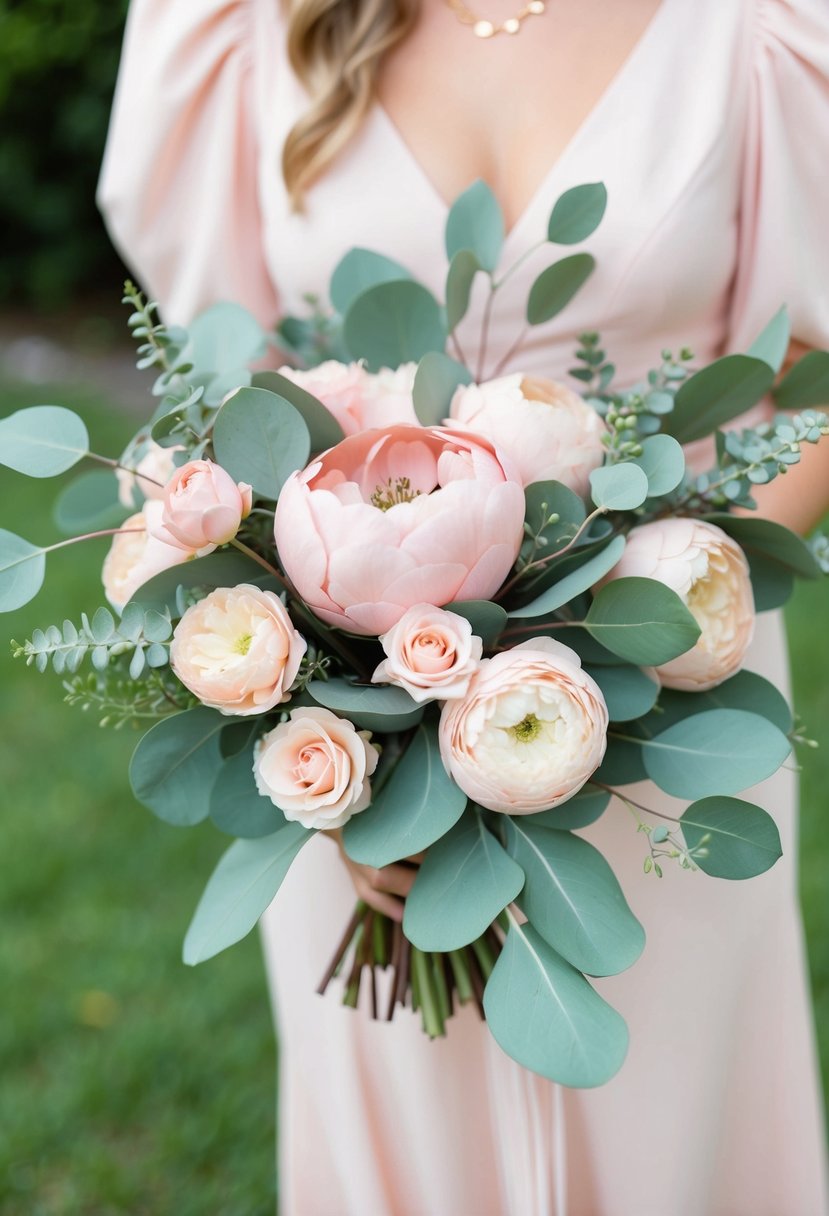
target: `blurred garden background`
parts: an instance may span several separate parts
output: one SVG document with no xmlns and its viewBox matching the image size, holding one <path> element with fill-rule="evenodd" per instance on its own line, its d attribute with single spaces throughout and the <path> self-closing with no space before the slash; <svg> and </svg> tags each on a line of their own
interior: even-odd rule
<svg viewBox="0 0 829 1216">
<path fill-rule="evenodd" d="M 136 734 L 99 729 L 94 715 L 63 704 L 59 679 L 12 660 L 7 640 L 98 606 L 95 586 L 107 542 L 98 541 L 54 554 L 48 587 L 30 606 L 0 621 L 0 918 L 0 1216 L 254 1216 L 273 1212 L 276 1052 L 257 936 L 203 967 L 190 970 L 180 964 L 181 939 L 204 882 L 227 840 L 210 827 L 182 832 L 156 821 L 130 797 L 126 769 Z M 124 271 L 109 244 L 93 202 L 119 51 L 125 0 L 0 0 L 0 416 L 34 403 L 64 404 L 84 414 L 97 451 L 116 455 L 133 434 L 146 409 L 148 383 L 135 372 L 119 297 Z M 797 708 L 806 734 L 819 742 L 818 751 L 802 748 L 801 886 L 825 1081 L 829 1081 L 829 695 L 829 584 L 800 584 L 788 611 Z M 2 518 L 37 543 L 61 539 L 51 513 L 60 484 L 29 480 L 0 469 Z"/>
</svg>

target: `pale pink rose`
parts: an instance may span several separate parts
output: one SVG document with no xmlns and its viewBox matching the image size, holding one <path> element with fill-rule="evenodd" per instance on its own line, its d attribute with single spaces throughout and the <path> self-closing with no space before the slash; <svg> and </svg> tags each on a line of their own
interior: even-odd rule
<svg viewBox="0 0 829 1216">
<path fill-rule="evenodd" d="M 323 708 L 301 708 L 291 712 L 289 720 L 280 724 L 258 741 L 254 751 L 254 776 L 259 793 L 269 798 L 289 820 L 298 822 L 307 829 L 331 830 L 341 827 L 355 814 L 365 809 L 371 801 L 370 777 L 377 766 L 379 752 L 369 741 L 370 733 L 356 730 L 352 723 Z"/>
<path fill-rule="evenodd" d="M 289 690 L 298 672 L 308 644 L 295 628 L 285 607 L 277 594 L 247 584 L 216 589 L 186 611 L 175 629 L 170 652 L 171 665 L 178 678 L 204 704 L 225 714 L 244 716 L 266 712 L 289 698 Z"/>
<path fill-rule="evenodd" d="M 176 470 L 164 488 L 161 527 L 151 529 L 165 543 L 177 544 L 201 556 L 211 552 L 219 545 L 229 542 L 235 536 L 241 522 L 250 512 L 252 504 L 252 487 L 245 483 L 238 483 L 219 465 L 209 460 L 195 460 L 187 463 Z"/>
<path fill-rule="evenodd" d="M 405 364 L 396 370 L 384 369 L 375 374 L 369 373 L 361 363 L 343 364 L 332 359 L 308 370 L 299 370 L 284 366 L 278 372 L 318 399 L 334 417 L 347 437 L 368 429 L 391 426 L 400 423 L 418 425 L 412 398 L 412 389 L 416 364 Z"/>
<path fill-rule="evenodd" d="M 695 645 L 687 652 L 655 669 L 659 681 L 666 687 L 694 691 L 715 687 L 740 670 L 754 631 L 755 613 L 748 563 L 740 546 L 721 529 L 707 522 L 688 518 L 674 518 L 645 524 L 630 531 L 622 558 L 603 582 L 623 577 L 643 577 L 655 579 L 675 591 L 685 603 L 702 631 Z"/>
<path fill-rule="evenodd" d="M 128 468 L 120 468 L 116 470 L 119 500 L 123 506 L 129 508 L 135 505 L 135 492 L 136 486 L 146 500 L 157 500 L 162 498 L 165 486 L 175 469 L 174 454 L 184 449 L 180 445 L 164 448 L 149 439 L 136 450 L 144 454 Z"/>
<path fill-rule="evenodd" d="M 523 533 L 524 499 L 521 488 L 488 441 L 439 427 L 423 428 L 400 426 L 349 437 L 287 480 L 277 504 L 274 534 L 282 564 L 300 595 L 323 621 L 358 634 L 377 635 L 388 632 L 410 606 L 425 602 L 440 605 L 453 601 L 491 597 L 504 581 L 517 556 Z"/>
<path fill-rule="evenodd" d="M 166 544 L 148 531 L 154 518 L 158 523 L 160 515 L 160 502 L 146 502 L 143 511 L 128 518 L 114 536 L 102 569 L 102 580 L 106 596 L 111 605 L 120 611 L 144 583 L 160 572 L 189 560 L 195 554 L 176 545 Z"/>
<path fill-rule="evenodd" d="M 514 815 L 536 813 L 556 806 L 574 796 L 600 764 L 605 753 L 608 710 L 599 686 L 582 670 L 580 658 L 572 649 L 546 637 L 539 637 L 483 661 L 464 698 L 444 703 L 439 726 L 440 751 L 445 768 L 465 793 L 482 807 Z"/>
<path fill-rule="evenodd" d="M 379 638 L 387 657 L 375 670 L 372 679 L 374 683 L 391 683 L 404 688 L 415 701 L 445 700 L 464 696 L 481 659 L 483 647 L 481 639 L 473 634 L 470 622 L 460 615 L 425 603 L 410 608 L 388 632 Z"/>
<path fill-rule="evenodd" d="M 607 429 L 599 414 L 574 392 L 553 381 L 514 374 L 478 385 L 461 386 L 456 391 L 450 407 L 452 421 L 491 440 L 515 465 L 524 486 L 540 481 L 557 480 L 583 497 L 589 489 L 589 473 L 603 463 L 605 451 L 602 439 Z"/>
</svg>

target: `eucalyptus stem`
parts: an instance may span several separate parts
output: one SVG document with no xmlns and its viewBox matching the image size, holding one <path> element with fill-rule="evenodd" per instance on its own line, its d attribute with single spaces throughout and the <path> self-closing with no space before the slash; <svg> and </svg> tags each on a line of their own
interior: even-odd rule
<svg viewBox="0 0 829 1216">
<path fill-rule="evenodd" d="M 246 555 L 256 562 L 280 582 L 287 591 L 291 590 L 286 580 L 279 570 L 272 565 L 264 558 L 253 549 L 234 536 L 229 543 L 238 550 Z"/>
<path fill-rule="evenodd" d="M 430 1038 L 443 1037 L 446 1033 L 444 1020 L 435 986 L 434 978 L 427 954 L 413 946 L 411 952 L 412 976 L 422 1013 L 423 1026 Z"/>
</svg>

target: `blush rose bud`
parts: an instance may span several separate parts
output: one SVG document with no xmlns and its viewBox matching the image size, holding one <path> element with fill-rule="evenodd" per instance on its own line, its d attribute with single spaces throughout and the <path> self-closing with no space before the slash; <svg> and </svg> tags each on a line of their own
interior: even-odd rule
<svg viewBox="0 0 829 1216">
<path fill-rule="evenodd" d="M 250 512 L 252 505 L 252 487 L 245 483 L 238 483 L 219 465 L 209 460 L 194 460 L 178 468 L 165 486 L 163 496 L 162 529 L 155 533 L 167 543 L 177 544 L 202 556 L 233 539 L 241 522 Z"/>
<path fill-rule="evenodd" d="M 482 658 L 482 640 L 473 634 L 470 622 L 458 614 L 421 603 L 409 609 L 391 630 L 379 638 L 387 657 L 376 669 L 372 678 L 372 682 L 395 684 L 405 689 L 415 701 L 445 700 L 463 696 Z"/>
<path fill-rule="evenodd" d="M 691 650 L 654 669 L 662 686 L 689 691 L 701 691 L 715 687 L 739 671 L 754 633 L 755 613 L 748 563 L 740 546 L 720 528 L 705 521 L 676 518 L 645 524 L 630 531 L 623 556 L 604 581 L 633 576 L 655 579 L 675 591 L 687 606 L 701 629 L 701 635 Z"/>
<path fill-rule="evenodd" d="M 177 677 L 204 704 L 224 714 L 242 716 L 264 713 L 287 699 L 307 646 L 305 639 L 296 631 L 285 607 L 277 595 L 245 583 L 235 587 L 216 589 L 185 612 L 174 632 L 170 654 L 171 665 Z"/>
<path fill-rule="evenodd" d="M 331 830 L 341 827 L 355 814 L 365 809 L 371 801 L 370 777 L 378 764 L 379 752 L 369 741 L 370 732 L 358 731 L 352 723 L 323 708 L 303 708 L 292 711 L 288 721 L 280 724 L 258 741 L 254 753 L 254 777 L 260 794 L 269 798 L 288 820 L 299 822 L 306 829 Z"/>
</svg>

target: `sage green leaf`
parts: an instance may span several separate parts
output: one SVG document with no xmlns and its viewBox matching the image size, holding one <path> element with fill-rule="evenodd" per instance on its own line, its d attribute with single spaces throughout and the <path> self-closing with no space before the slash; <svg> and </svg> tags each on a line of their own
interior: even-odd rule
<svg viewBox="0 0 829 1216">
<path fill-rule="evenodd" d="M 81 418 L 73 412 L 61 406 L 43 405 L 22 409 L 0 420 L 0 463 L 20 473 L 37 478 L 47 478 L 63 473 L 89 453 L 89 439 L 87 429 Z"/>
<path fill-rule="evenodd" d="M 208 815 L 211 790 L 222 764 L 219 736 L 222 729 L 228 725 L 228 717 L 201 706 L 163 719 L 151 728 L 138 743 L 130 762 L 129 779 L 135 797 L 160 818 L 175 825 L 188 826 L 202 821 Z"/>
<path fill-rule="evenodd" d="M 590 1088 L 604 1084 L 619 1071 L 627 1053 L 628 1031 L 623 1018 L 598 995 L 582 974 L 563 959 L 530 924 L 519 925 L 513 921 L 484 993 L 484 1009 L 489 1029 L 503 1050 L 521 1065 L 557 1083 L 576 1088 Z"/>
<path fill-rule="evenodd" d="M 589 476 L 592 499 L 596 506 L 607 510 L 620 511 L 633 510 L 642 505 L 649 493 L 648 477 L 643 469 L 633 462 L 622 462 L 594 469 Z"/>
<path fill-rule="evenodd" d="M 230 587 L 242 583 L 254 583 L 264 572 L 262 567 L 245 555 L 233 548 L 215 552 L 200 558 L 196 558 L 161 572 L 150 579 L 133 593 L 133 599 L 145 607 L 152 607 L 160 611 L 166 610 L 176 611 L 176 593 L 179 586 L 185 589 L 204 588 L 211 590 L 220 587 Z"/>
<path fill-rule="evenodd" d="M 595 261 L 590 254 L 580 253 L 561 259 L 542 271 L 531 286 L 527 306 L 527 320 L 530 325 L 538 325 L 551 319 L 563 310 L 587 280 L 594 269 Z"/>
<path fill-rule="evenodd" d="M 588 783 L 572 797 L 557 807 L 532 815 L 521 817 L 526 825 L 537 825 L 551 829 L 568 831 L 583 828 L 596 821 L 604 812 L 610 801 L 610 794 L 596 788 Z"/>
<path fill-rule="evenodd" d="M 642 446 L 642 454 L 631 462 L 643 469 L 648 481 L 648 496 L 657 497 L 670 493 L 680 485 L 685 473 L 685 458 L 681 445 L 671 436 L 664 434 L 655 434 L 644 439 Z"/>
<path fill-rule="evenodd" d="M 448 951 L 461 948 L 477 939 L 519 893 L 524 883 L 524 873 L 485 826 L 479 811 L 470 808 L 449 832 L 429 848 L 405 904 L 403 927 L 407 938 L 417 947 L 425 951 Z"/>
<path fill-rule="evenodd" d="M 789 371 L 771 392 L 780 410 L 800 410 L 829 404 L 829 351 L 813 350 L 804 355 Z"/>
<path fill-rule="evenodd" d="M 624 665 L 614 666 L 589 666 L 584 669 L 599 685 L 607 705 L 611 721 L 626 721 L 640 718 L 649 712 L 655 704 L 660 691 L 660 685 L 643 672 L 639 667 Z"/>
<path fill-rule="evenodd" d="M 182 960 L 189 965 L 195 965 L 215 955 L 245 937 L 254 927 L 277 893 L 293 861 L 303 846 L 315 834 L 294 823 L 289 823 L 271 835 L 254 840 L 238 840 L 224 853 L 206 886 L 186 935 Z"/>
<path fill-rule="evenodd" d="M 575 597 L 590 589 L 616 565 L 621 558 L 625 545 L 625 538 L 617 535 L 603 548 L 585 563 L 567 575 L 527 605 L 514 609 L 509 613 L 510 617 L 519 619 L 542 616 L 556 611 Z"/>
<path fill-rule="evenodd" d="M 525 488 L 525 522 L 531 533 L 542 541 L 540 556 L 554 552 L 573 538 L 586 517 L 586 511 L 582 499 L 562 483 L 555 481 L 533 482 Z M 551 520 L 554 515 L 559 518 Z"/>
<path fill-rule="evenodd" d="M 482 639 L 485 646 L 493 645 L 507 624 L 508 616 L 505 610 L 498 604 L 488 601 L 471 600 L 454 602 L 445 605 L 445 609 L 467 619 L 472 626 L 473 633 Z"/>
<path fill-rule="evenodd" d="M 297 409 L 284 398 L 261 388 L 242 388 L 227 399 L 218 412 L 213 426 L 213 443 L 216 460 L 235 480 L 250 483 L 256 493 L 272 500 L 276 500 L 285 482 L 292 473 L 304 467 L 309 459 L 311 444 L 308 427 Z"/>
<path fill-rule="evenodd" d="M 447 275 L 445 290 L 447 325 L 450 332 L 454 330 L 466 314 L 468 309 L 472 285 L 476 275 L 482 268 L 477 256 L 471 249 L 462 248 L 455 253 L 451 260 Z"/>
<path fill-rule="evenodd" d="M 764 360 L 734 353 L 719 359 L 694 374 L 679 387 L 675 399 L 673 411 L 663 419 L 663 430 L 683 444 L 708 436 L 725 423 L 745 412 L 758 402 L 771 390 L 774 380 L 774 371 Z"/>
<path fill-rule="evenodd" d="M 416 415 L 424 426 L 438 425 L 448 417 L 451 402 L 457 387 L 470 383 L 471 376 L 467 369 L 450 357 L 439 351 L 431 351 L 424 355 L 418 365 L 413 384 L 413 398 Z"/>
<path fill-rule="evenodd" d="M 778 374 L 781 369 L 790 345 L 791 327 L 787 308 L 784 304 L 774 316 L 748 349 L 747 354 L 765 362 Z"/>
<path fill-rule="evenodd" d="M 774 560 L 756 551 L 746 554 L 748 559 L 755 611 L 759 613 L 776 609 L 786 604 L 794 592 L 795 576 L 792 571 Z"/>
<path fill-rule="evenodd" d="M 440 305 L 426 288 L 414 281 L 398 281 L 380 284 L 365 291 L 352 302 L 344 318 L 344 341 L 353 359 L 365 359 L 369 370 L 375 372 L 384 367 L 395 368 L 406 362 L 418 362 L 428 351 L 443 351 L 446 339 L 446 330 Z"/>
<path fill-rule="evenodd" d="M 607 786 L 616 787 L 635 783 L 647 779 L 647 772 L 645 768 L 642 741 L 632 733 L 632 737 L 621 739 L 612 734 L 608 736 L 606 751 L 602 763 L 592 776 L 595 781 Z M 634 733 L 633 726 L 629 728 Z"/>
<path fill-rule="evenodd" d="M 210 818 L 217 828 L 230 835 L 246 838 L 255 838 L 273 834 L 286 822 L 283 814 L 268 797 L 261 795 L 257 789 L 253 773 L 253 754 L 248 746 L 242 751 L 224 760 L 210 792 L 209 807 Z"/>
<path fill-rule="evenodd" d="M 369 808 L 352 817 L 343 830 L 343 840 L 346 851 L 353 860 L 372 866 L 381 867 L 422 851 L 444 835 L 460 818 L 466 806 L 466 796 L 449 776 L 443 766 L 435 728 L 421 723 L 403 756 Z"/>
<path fill-rule="evenodd" d="M 761 715 L 771 722 L 784 734 L 789 734 L 793 725 L 792 712 L 786 698 L 775 685 L 755 672 L 744 670 L 714 688 L 701 692 L 685 692 L 669 689 L 661 689 L 657 708 L 641 723 L 651 735 L 659 733 L 675 723 L 704 710 L 720 708 L 741 709 Z"/>
<path fill-rule="evenodd" d="M 801 537 L 782 525 L 768 519 L 738 516 L 723 512 L 707 514 L 704 518 L 720 527 L 736 540 L 750 561 L 756 553 L 801 577 L 812 579 L 820 577 L 822 572 L 809 547 Z"/>
<path fill-rule="evenodd" d="M 394 732 L 408 729 L 417 724 L 423 716 L 424 706 L 419 704 L 402 688 L 392 685 L 355 685 L 342 678 L 336 678 L 326 681 L 311 681 L 305 689 L 314 702 L 336 713 L 347 717 L 361 729 Z"/>
<path fill-rule="evenodd" d="M 468 250 L 474 253 L 481 267 L 491 274 L 495 271 L 500 255 L 504 237 L 504 222 L 501 209 L 490 188 L 479 179 L 460 195 L 453 204 L 448 214 L 445 233 L 445 244 L 447 256 L 450 262 L 460 250 Z"/>
<path fill-rule="evenodd" d="M 334 269 L 329 286 L 329 296 L 332 304 L 339 313 L 344 314 L 356 298 L 368 289 L 384 283 L 412 279 L 410 272 L 399 263 L 371 250 L 357 247 L 348 251 Z"/>
<path fill-rule="evenodd" d="M 102 470 L 94 470 L 81 474 L 69 483 L 59 495 L 53 510 L 53 518 L 56 525 L 64 535 L 72 536 L 87 532 L 120 526 L 131 512 L 119 502 L 117 481 L 113 473 Z"/>
<path fill-rule="evenodd" d="M 42 586 L 45 575 L 45 549 L 31 544 L 24 539 L 8 531 L 0 529 L 0 612 L 9 612 L 21 607 L 33 599 Z"/>
<path fill-rule="evenodd" d="M 317 398 L 287 378 L 273 371 L 255 373 L 252 380 L 253 387 L 266 390 L 287 400 L 302 417 L 308 429 L 312 452 L 324 451 L 342 441 L 345 437 L 343 430 L 333 415 Z"/>
<path fill-rule="evenodd" d="M 789 740 L 776 726 L 758 714 L 736 709 L 715 709 L 692 715 L 643 743 L 645 767 L 650 778 L 667 793 L 680 798 L 693 799 L 736 793 L 760 782 L 777 771 L 791 751 Z"/>
<path fill-rule="evenodd" d="M 598 591 L 587 614 L 584 624 L 589 633 L 605 647 L 637 666 L 661 665 L 690 649 L 700 636 L 700 628 L 681 598 L 669 588 L 653 579 L 634 577 L 614 579 Z"/>
<path fill-rule="evenodd" d="M 687 847 L 693 852 L 700 848 L 708 851 L 694 856 L 694 862 L 706 873 L 714 877 L 736 880 L 753 877 L 770 869 L 782 855 L 780 836 L 775 822 L 767 812 L 754 804 L 735 798 L 715 796 L 696 801 L 679 817 Z"/>
<path fill-rule="evenodd" d="M 557 199 L 549 218 L 548 227 L 548 240 L 553 243 L 567 245 L 578 243 L 588 238 L 598 227 L 605 213 L 607 202 L 607 190 L 602 182 L 584 184 L 570 189 Z"/>
<path fill-rule="evenodd" d="M 591 975 L 617 974 L 631 966 L 643 951 L 645 940 L 644 930 L 629 908 L 612 869 L 598 850 L 579 836 L 524 821 L 522 816 L 507 819 L 507 850 L 524 872 L 526 879 L 519 903 L 532 925 L 553 948 L 575 967 Z"/>
<path fill-rule="evenodd" d="M 191 362 L 198 374 L 209 373 L 222 376 L 247 368 L 249 364 L 263 355 L 267 347 L 267 336 L 256 319 L 249 311 L 236 303 L 220 302 L 207 309 L 194 319 L 188 327 L 188 341 L 182 352 L 182 361 Z"/>
</svg>

